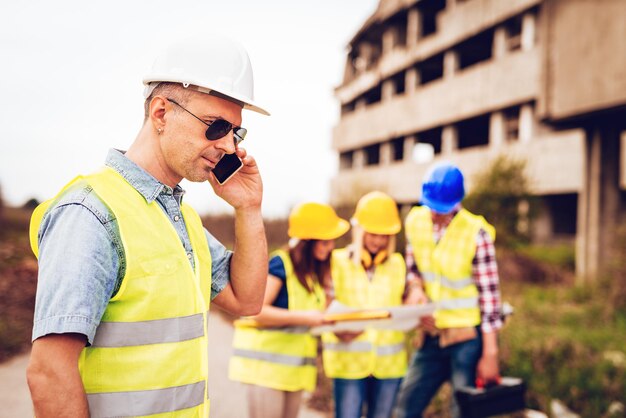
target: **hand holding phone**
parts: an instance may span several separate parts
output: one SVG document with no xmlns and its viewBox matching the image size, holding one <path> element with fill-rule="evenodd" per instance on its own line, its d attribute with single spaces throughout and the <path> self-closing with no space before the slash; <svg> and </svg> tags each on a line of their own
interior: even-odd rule
<svg viewBox="0 0 626 418">
<path fill-rule="evenodd" d="M 222 185 L 228 181 L 233 175 L 243 167 L 243 163 L 239 157 L 234 153 L 232 154 L 225 154 L 215 166 L 212 171 L 218 183 Z"/>
</svg>

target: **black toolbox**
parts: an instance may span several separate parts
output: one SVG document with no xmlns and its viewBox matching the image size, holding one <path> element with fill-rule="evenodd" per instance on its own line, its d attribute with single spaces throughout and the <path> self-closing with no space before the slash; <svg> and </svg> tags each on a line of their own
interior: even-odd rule
<svg viewBox="0 0 626 418">
<path fill-rule="evenodd" d="M 463 387 L 455 391 L 455 395 L 461 411 L 462 418 L 481 418 L 523 410 L 525 407 L 525 385 L 521 378 L 507 377 L 502 377 L 500 383 L 486 388 Z"/>
</svg>

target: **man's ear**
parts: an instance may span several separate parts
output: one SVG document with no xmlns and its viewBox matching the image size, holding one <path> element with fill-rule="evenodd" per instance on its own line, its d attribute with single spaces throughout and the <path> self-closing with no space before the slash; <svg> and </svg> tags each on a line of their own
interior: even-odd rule
<svg viewBox="0 0 626 418">
<path fill-rule="evenodd" d="M 148 115 L 149 119 L 153 125 L 153 129 L 159 133 L 159 134 L 165 130 L 166 120 L 165 116 L 171 105 L 164 96 L 158 95 L 150 100 Z"/>
</svg>

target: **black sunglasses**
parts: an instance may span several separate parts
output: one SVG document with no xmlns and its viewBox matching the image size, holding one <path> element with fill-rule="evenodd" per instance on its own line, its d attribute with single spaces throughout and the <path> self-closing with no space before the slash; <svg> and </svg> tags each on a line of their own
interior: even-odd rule
<svg viewBox="0 0 626 418">
<path fill-rule="evenodd" d="M 246 129 L 232 124 L 228 121 L 224 119 L 217 119 L 209 124 L 191 112 L 171 98 L 166 99 L 179 107 L 207 126 L 205 134 L 206 139 L 211 141 L 220 139 L 227 135 L 232 128 L 233 132 L 234 142 L 236 146 L 243 141 L 247 133 Z"/>
</svg>

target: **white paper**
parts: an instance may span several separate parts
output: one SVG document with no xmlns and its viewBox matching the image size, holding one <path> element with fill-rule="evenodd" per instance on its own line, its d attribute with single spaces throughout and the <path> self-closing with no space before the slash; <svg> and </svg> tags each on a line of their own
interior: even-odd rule
<svg viewBox="0 0 626 418">
<path fill-rule="evenodd" d="M 339 321 L 335 323 L 311 328 L 312 335 L 319 335 L 324 332 L 337 332 L 348 331 L 355 332 L 362 331 L 366 329 L 382 329 L 391 330 L 408 331 L 417 327 L 420 317 L 428 315 L 432 315 L 435 310 L 435 304 L 431 303 L 420 305 L 406 305 L 373 309 L 377 311 L 384 310 L 390 312 L 391 317 L 384 319 L 371 319 L 348 321 Z M 334 313 L 359 312 L 365 310 L 358 308 L 352 308 L 342 304 L 334 299 L 325 312 L 329 314 Z"/>
</svg>

